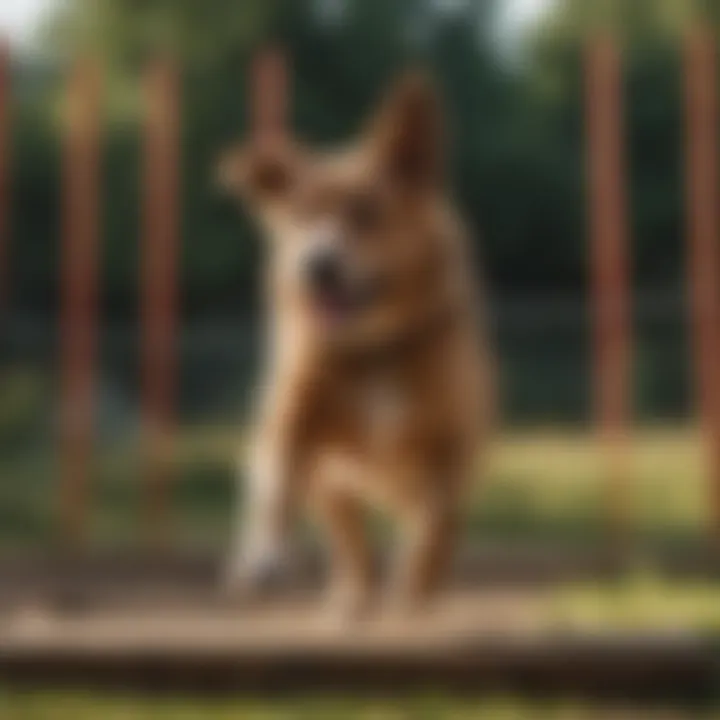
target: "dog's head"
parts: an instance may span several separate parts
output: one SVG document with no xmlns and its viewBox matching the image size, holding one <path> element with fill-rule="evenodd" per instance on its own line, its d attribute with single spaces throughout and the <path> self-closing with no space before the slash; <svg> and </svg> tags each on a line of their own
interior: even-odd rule
<svg viewBox="0 0 720 720">
<path fill-rule="evenodd" d="M 433 291 L 432 278 L 437 273 L 441 234 L 438 230 L 442 216 L 445 182 L 441 102 L 432 83 L 424 73 L 408 72 L 393 85 L 383 103 L 359 139 L 338 150 L 323 152 L 304 147 L 280 131 L 228 151 L 220 164 L 223 187 L 241 197 L 268 237 L 272 252 L 272 275 L 278 289 L 296 305 L 303 308 L 330 337 L 365 336 L 401 319 Z"/>
</svg>

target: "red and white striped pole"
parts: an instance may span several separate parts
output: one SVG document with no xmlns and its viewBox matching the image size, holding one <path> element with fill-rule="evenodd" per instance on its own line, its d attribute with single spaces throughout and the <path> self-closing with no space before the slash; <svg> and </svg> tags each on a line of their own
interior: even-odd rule
<svg viewBox="0 0 720 720">
<path fill-rule="evenodd" d="M 64 144 L 63 203 L 64 218 L 61 260 L 61 315 L 60 319 L 61 389 L 61 507 L 63 538 L 72 545 L 81 540 L 87 523 L 88 492 L 91 460 L 96 382 L 98 298 L 99 193 L 100 181 L 100 111 L 101 77 L 97 66 L 91 59 L 77 62 L 71 73 L 67 94 L 68 113 Z"/>
<path fill-rule="evenodd" d="M 588 170 L 591 249 L 590 253 L 592 297 L 594 325 L 594 402 L 596 422 L 605 445 L 609 476 L 609 499 L 612 524 L 621 537 L 625 533 L 628 523 L 627 486 L 628 478 L 628 461 L 627 454 L 631 413 L 630 406 L 631 361 L 629 308 L 630 298 L 627 249 L 628 239 L 623 138 L 623 114 L 621 56 L 614 37 L 602 33 L 591 39 L 587 55 L 586 117 L 588 131 Z"/>
<path fill-rule="evenodd" d="M 145 477 L 148 519 L 152 542 L 162 542 L 167 536 L 169 490 L 177 383 L 177 352 L 178 292 L 180 135 L 179 78 L 178 69 L 172 61 L 163 58 L 149 68 L 146 83 L 147 118 L 145 132 L 144 227 L 142 241 L 141 295 L 142 329 L 142 365 Z"/>
<path fill-rule="evenodd" d="M 695 357 L 695 385 L 702 425 L 707 445 L 712 495 L 710 504 L 714 536 L 720 540 L 720 355 L 720 336 L 719 254 L 717 137 L 718 125 L 716 44 L 709 30 L 699 26 L 688 35 L 685 47 L 686 128 L 688 269 Z"/>
</svg>

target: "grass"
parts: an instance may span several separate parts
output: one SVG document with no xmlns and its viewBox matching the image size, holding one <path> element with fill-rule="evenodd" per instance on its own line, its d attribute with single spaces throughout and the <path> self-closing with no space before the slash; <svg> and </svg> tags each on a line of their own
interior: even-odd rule
<svg viewBox="0 0 720 720">
<path fill-rule="evenodd" d="M 608 525 L 609 494 L 602 454 L 589 434 L 561 432 L 531 432 L 507 434 L 496 443 L 485 478 L 478 476 L 472 503 L 468 510 L 470 532 L 473 538 L 506 542 L 547 540 L 577 544 L 601 542 Z M 645 429 L 634 436 L 621 503 L 637 535 L 656 543 L 701 543 L 710 518 L 699 435 L 691 428 L 671 429 Z M 234 429 L 198 428 L 186 431 L 178 440 L 170 500 L 177 540 L 188 547 L 221 548 L 229 532 L 239 434 Z M 51 543 L 59 480 L 56 458 L 47 451 L 30 450 L 0 455 L 0 548 Z M 123 547 L 138 542 L 144 497 L 141 466 L 134 445 L 105 448 L 96 455 L 90 498 L 92 505 L 91 538 L 97 545 Z"/>
<path fill-rule="evenodd" d="M 702 445 L 698 434 L 691 429 L 656 428 L 637 432 L 627 458 L 627 477 L 616 503 L 607 482 L 607 464 L 602 449 L 591 435 L 548 432 L 508 435 L 497 444 L 486 482 L 479 485 L 471 515 L 472 524 L 478 534 L 495 535 L 507 540 L 518 536 L 546 537 L 583 542 L 601 539 L 612 519 L 612 508 L 618 505 L 637 535 L 657 541 L 677 542 L 698 540 L 708 527 L 709 519 Z"/>
<path fill-rule="evenodd" d="M 720 582 L 688 580 L 670 582 L 649 570 L 631 572 L 614 582 L 581 583 L 553 589 L 540 605 L 541 626 L 545 629 L 583 634 L 641 632 L 677 632 L 697 634 L 704 637 L 720 637 Z"/>
<path fill-rule="evenodd" d="M 401 700 L 363 698 L 349 699 L 304 699 L 267 701 L 255 700 L 229 700 L 152 699 L 115 695 L 80 695 L 49 693 L 7 694 L 0 699 L 0 716 L 5 720 L 151 720 L 337 720 L 465 720 L 681 720 L 720 719 L 720 712 L 667 709 L 647 709 L 614 707 L 596 708 L 576 703 L 531 703 L 510 699 L 480 700 L 456 699 L 427 695 Z"/>
</svg>

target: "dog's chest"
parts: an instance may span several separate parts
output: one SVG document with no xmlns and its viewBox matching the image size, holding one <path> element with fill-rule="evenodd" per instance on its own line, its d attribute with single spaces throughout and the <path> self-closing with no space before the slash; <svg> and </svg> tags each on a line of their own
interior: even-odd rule
<svg viewBox="0 0 720 720">
<path fill-rule="evenodd" d="M 386 378 L 374 378 L 360 384 L 357 395 L 356 409 L 365 434 L 371 445 L 376 448 L 382 448 L 396 440 L 406 422 L 408 410 L 408 399 L 404 390 L 398 383 Z"/>
</svg>

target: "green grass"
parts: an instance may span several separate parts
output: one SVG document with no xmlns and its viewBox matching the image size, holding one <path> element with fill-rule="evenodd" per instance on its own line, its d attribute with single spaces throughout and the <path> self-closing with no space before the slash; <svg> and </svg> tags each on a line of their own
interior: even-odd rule
<svg viewBox="0 0 720 720">
<path fill-rule="evenodd" d="M 603 456 L 593 439 L 587 434 L 560 432 L 535 432 L 506 435 L 496 443 L 485 477 L 478 475 L 472 502 L 468 510 L 471 537 L 505 542 L 546 540 L 577 544 L 601 542 L 608 527 L 610 499 Z M 660 429 L 646 429 L 635 435 L 628 460 L 628 472 L 620 502 L 636 534 L 654 543 L 696 543 L 702 541 L 710 519 L 699 434 L 691 429 Z M 170 502 L 176 539 L 186 547 L 221 548 L 229 532 L 239 434 L 236 430 L 205 428 L 187 430 L 178 440 Z M 52 543 L 59 475 L 55 456 L 46 451 L 30 450 L 0 454 L 0 548 Z M 105 448 L 96 454 L 91 491 L 91 541 L 100 546 L 124 547 L 136 543 L 142 535 L 143 479 L 136 446 Z"/>
<path fill-rule="evenodd" d="M 697 634 L 707 637 L 720 637 L 720 582 L 697 580 L 669 581 L 649 570 L 639 570 L 611 582 L 581 583 L 553 589 L 540 604 L 541 626 L 546 629 L 568 631 L 578 634 L 616 632 L 668 632 L 678 631 Z"/>
<path fill-rule="evenodd" d="M 7 694 L 0 700 L 0 716 L 5 720 L 331 720 L 545 720 L 652 720 L 695 720 L 720 718 L 720 711 L 645 710 L 634 708 L 594 708 L 573 702 L 536 704 L 509 699 L 486 700 L 454 699 L 429 695 L 403 700 L 357 699 L 298 699 L 281 701 L 231 700 L 147 699 L 116 695 L 79 695 L 49 693 Z"/>
<path fill-rule="evenodd" d="M 508 539 L 513 537 L 554 538 L 582 543 L 601 539 L 612 521 L 614 509 L 618 507 L 637 535 L 658 542 L 693 542 L 701 539 L 709 524 L 709 508 L 701 442 L 697 433 L 689 429 L 660 429 L 643 430 L 635 435 L 627 457 L 625 481 L 615 499 L 608 483 L 608 462 L 597 441 L 589 435 L 547 432 L 511 435 L 503 438 L 496 446 L 485 482 L 479 484 L 471 514 L 471 522 L 477 533 Z"/>
</svg>

